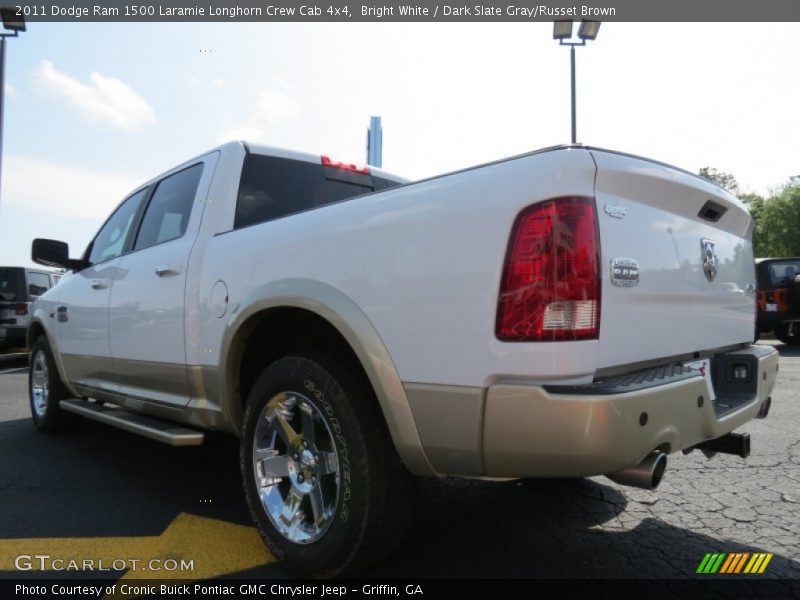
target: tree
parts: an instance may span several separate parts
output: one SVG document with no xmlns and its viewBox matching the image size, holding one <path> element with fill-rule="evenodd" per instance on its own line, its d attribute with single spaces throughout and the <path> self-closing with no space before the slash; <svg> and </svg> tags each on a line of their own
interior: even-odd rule
<svg viewBox="0 0 800 600">
<path fill-rule="evenodd" d="M 756 220 L 756 227 L 754 233 L 754 240 L 758 240 L 756 256 L 789 257 L 795 257 L 800 256 L 800 183 L 789 183 L 763 202 L 762 206 L 758 208 L 758 216 L 753 215 Z"/>
<path fill-rule="evenodd" d="M 738 182 L 734 176 L 711 167 L 704 167 L 699 170 L 699 175 L 715 184 L 736 194 L 746 204 L 753 219 L 753 252 L 756 257 L 793 257 L 800 256 L 800 177 L 794 177 L 776 192 L 766 198 L 754 193 L 740 193 Z"/>
<path fill-rule="evenodd" d="M 739 185 L 736 179 L 733 175 L 716 169 L 712 167 L 704 167 L 699 170 L 698 174 L 702 177 L 708 180 L 722 188 L 727 190 L 736 195 L 739 193 Z"/>
<path fill-rule="evenodd" d="M 741 194 L 739 197 L 747 206 L 753 220 L 753 231 L 752 235 L 754 256 L 759 257 L 770 256 L 767 240 L 767 231 L 765 231 L 764 214 L 766 201 L 761 195 L 751 193 Z"/>
</svg>

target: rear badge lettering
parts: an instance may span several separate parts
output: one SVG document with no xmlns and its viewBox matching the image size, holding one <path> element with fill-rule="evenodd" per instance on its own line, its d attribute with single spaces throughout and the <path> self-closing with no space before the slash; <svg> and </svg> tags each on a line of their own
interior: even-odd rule
<svg viewBox="0 0 800 600">
<path fill-rule="evenodd" d="M 636 260 L 628 258 L 615 258 L 611 260 L 611 266 L 610 271 L 612 284 L 621 287 L 632 287 L 638 285 L 639 281 L 639 264 Z"/>
<path fill-rule="evenodd" d="M 615 218 L 622 219 L 627 215 L 627 208 L 623 206 L 617 206 L 609 204 L 605 204 L 604 208 L 604 212 L 610 216 Z"/>
</svg>

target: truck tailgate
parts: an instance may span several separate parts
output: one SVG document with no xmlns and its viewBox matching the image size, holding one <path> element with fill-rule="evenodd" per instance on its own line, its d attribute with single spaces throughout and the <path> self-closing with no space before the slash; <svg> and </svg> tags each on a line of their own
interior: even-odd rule
<svg viewBox="0 0 800 600">
<path fill-rule="evenodd" d="M 709 182 L 675 168 L 638 158 L 599 150 L 590 150 L 597 165 L 596 196 L 602 255 L 602 289 L 598 369 L 688 354 L 752 341 L 754 336 L 755 284 L 754 264 L 750 237 L 751 219 L 745 207 L 738 199 Z"/>
</svg>

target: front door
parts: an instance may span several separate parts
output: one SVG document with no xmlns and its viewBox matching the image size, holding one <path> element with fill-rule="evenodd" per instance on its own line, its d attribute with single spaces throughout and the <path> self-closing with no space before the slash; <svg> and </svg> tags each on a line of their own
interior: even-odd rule
<svg viewBox="0 0 800 600">
<path fill-rule="evenodd" d="M 91 244 L 87 257 L 89 265 L 80 271 L 64 278 L 55 291 L 53 300 L 56 337 L 67 378 L 81 388 L 81 392 L 91 396 L 91 390 L 115 391 L 117 386 L 111 373 L 111 361 L 108 322 L 108 305 L 120 258 L 131 238 L 133 222 L 148 190 L 141 190 L 124 201 L 103 226 Z"/>
<path fill-rule="evenodd" d="M 189 258 L 199 227 L 211 170 L 199 162 L 163 178 L 157 183 L 142 218 L 132 250 L 121 259 L 110 300 L 110 341 L 115 373 L 122 394 L 133 399 L 145 400 L 173 406 L 185 406 L 190 399 L 189 382 L 186 360 L 184 305 Z"/>
</svg>

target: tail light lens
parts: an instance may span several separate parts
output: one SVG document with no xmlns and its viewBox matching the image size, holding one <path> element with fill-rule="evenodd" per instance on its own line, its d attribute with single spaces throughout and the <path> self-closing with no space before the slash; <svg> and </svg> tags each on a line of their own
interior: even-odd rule
<svg viewBox="0 0 800 600">
<path fill-rule="evenodd" d="M 19 316 L 23 316 L 27 314 L 28 313 L 28 309 L 27 304 L 23 303 L 19 303 L 14 305 L 15 315 Z"/>
<path fill-rule="evenodd" d="M 599 332 L 600 308 L 600 285 L 599 250 L 595 204 L 592 198 L 568 197 L 543 202 L 529 207 L 518 216 L 511 234 L 501 283 L 495 336 L 504 341 L 559 341 L 597 339 Z"/>
</svg>

